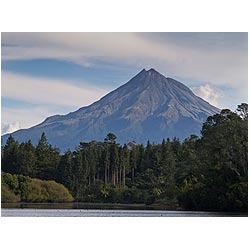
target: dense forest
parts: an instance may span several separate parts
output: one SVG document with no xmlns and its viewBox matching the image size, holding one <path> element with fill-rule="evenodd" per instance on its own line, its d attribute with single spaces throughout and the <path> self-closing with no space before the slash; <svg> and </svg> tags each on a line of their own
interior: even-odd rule
<svg viewBox="0 0 250 250">
<path fill-rule="evenodd" d="M 65 186 L 76 201 L 124 203 L 165 204 L 175 204 L 184 209 L 195 210 L 222 211 L 247 211 L 248 199 L 248 105 L 244 103 L 238 106 L 235 112 L 225 109 L 218 114 L 208 117 L 202 128 L 200 137 L 192 135 L 181 142 L 176 138 L 171 139 L 163 139 L 161 144 L 153 144 L 148 141 L 146 145 L 131 142 L 123 145 L 117 143 L 115 134 L 109 133 L 103 142 L 81 142 L 74 152 L 70 150 L 61 155 L 59 149 L 51 146 L 43 133 L 36 147 L 29 141 L 19 144 L 11 135 L 8 139 L 6 144 L 2 149 L 2 191 L 12 188 L 6 184 L 6 179 L 16 178 L 17 186 L 19 178 L 29 178 L 30 183 L 35 180 L 37 186 L 38 182 L 52 180 Z M 47 201 L 54 201 L 48 198 Z"/>
</svg>

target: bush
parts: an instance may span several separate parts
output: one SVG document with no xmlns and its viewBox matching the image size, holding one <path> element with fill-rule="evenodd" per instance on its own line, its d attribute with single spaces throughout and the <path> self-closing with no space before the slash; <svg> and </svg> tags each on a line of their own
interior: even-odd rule
<svg viewBox="0 0 250 250">
<path fill-rule="evenodd" d="M 8 186 L 4 183 L 2 183 L 1 188 L 1 202 L 5 203 L 10 202 L 19 202 L 20 200 L 20 196 L 16 195 L 15 194 L 14 192 L 10 190 Z"/>
<path fill-rule="evenodd" d="M 42 186 L 46 191 L 48 195 L 48 201 L 51 202 L 71 202 L 73 201 L 73 197 L 72 196 L 66 188 L 61 184 L 57 183 L 54 181 L 43 181 L 42 184 Z"/>
<path fill-rule="evenodd" d="M 248 183 L 246 182 L 241 182 L 236 184 L 235 184 L 230 187 L 228 192 L 227 193 L 227 198 L 228 202 L 227 207 L 232 211 L 238 211 L 240 210 L 247 211 L 248 203 Z"/>
<path fill-rule="evenodd" d="M 54 181 L 45 181 L 38 179 L 33 179 L 29 177 L 20 175 L 2 174 L 2 202 L 17 202 L 21 201 L 28 202 L 72 202 L 73 198 L 67 189 L 61 184 L 57 183 Z"/>
<path fill-rule="evenodd" d="M 17 192 L 19 184 L 18 180 L 17 175 L 12 175 L 8 173 L 5 173 L 7 174 L 3 174 L 1 177 L 2 181 L 2 183 L 5 183 L 9 189 L 13 191 L 13 192 Z"/>
</svg>

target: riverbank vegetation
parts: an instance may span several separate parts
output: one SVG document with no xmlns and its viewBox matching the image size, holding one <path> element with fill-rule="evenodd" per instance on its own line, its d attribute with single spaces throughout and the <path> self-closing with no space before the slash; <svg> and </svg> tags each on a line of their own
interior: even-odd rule
<svg viewBox="0 0 250 250">
<path fill-rule="evenodd" d="M 12 175 L 8 173 L 2 174 L 1 185 L 2 189 L 1 190 L 1 196 L 2 202 L 72 202 L 73 198 L 67 189 L 61 184 L 59 184 L 54 181 L 47 181 L 36 179 L 21 175 Z"/>
<path fill-rule="evenodd" d="M 75 201 L 96 202 L 160 204 L 166 203 L 178 205 L 185 209 L 194 210 L 225 211 L 247 211 L 248 199 L 248 110 L 247 104 L 240 104 L 235 112 L 225 109 L 221 113 L 208 117 L 201 130 L 201 137 L 192 135 L 181 142 L 176 138 L 163 140 L 161 144 L 152 144 L 149 140 L 145 146 L 134 142 L 122 145 L 116 143 L 116 135 L 110 132 L 103 142 L 81 142 L 74 152 L 68 151 L 61 155 L 59 149 L 52 147 L 48 142 L 44 133 L 43 133 L 36 147 L 30 141 L 19 144 L 11 135 L 2 151 L 2 171 L 16 175 L 17 180 L 21 175 L 44 180 L 53 180 L 65 186 L 73 196 Z M 12 190 L 4 181 L 1 188 L 6 193 Z M 17 191 L 12 194 L 12 199 L 24 199 Z M 41 181 L 33 179 L 32 184 L 42 189 Z M 32 195 L 37 196 L 31 193 L 27 201 L 37 201 Z M 45 197 L 52 202 L 53 199 Z M 51 190 L 56 188 L 51 186 Z"/>
</svg>

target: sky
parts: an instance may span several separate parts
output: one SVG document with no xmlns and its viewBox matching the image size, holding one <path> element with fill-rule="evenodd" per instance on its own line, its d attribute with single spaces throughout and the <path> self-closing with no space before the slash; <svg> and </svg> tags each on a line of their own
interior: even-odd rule
<svg viewBox="0 0 250 250">
<path fill-rule="evenodd" d="M 180 81 L 189 87 L 197 95 L 219 108 L 228 108 L 234 111 L 240 103 L 247 102 L 248 76 L 248 41 L 247 33 L 155 33 L 72 33 L 1 33 L 1 134 L 9 133 L 21 128 L 27 128 L 40 123 L 49 116 L 57 114 L 66 114 L 96 101 L 109 92 L 125 83 L 144 68 L 148 69 L 153 68 L 166 76 Z"/>
</svg>

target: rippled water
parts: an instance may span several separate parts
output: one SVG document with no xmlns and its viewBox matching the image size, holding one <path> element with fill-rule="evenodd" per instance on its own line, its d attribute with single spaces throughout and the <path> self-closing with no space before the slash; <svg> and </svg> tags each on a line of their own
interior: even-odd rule
<svg viewBox="0 0 250 250">
<path fill-rule="evenodd" d="M 231 217 L 232 216 L 247 216 L 243 214 L 220 213 L 208 212 L 186 211 L 166 211 L 156 210 L 158 211 L 150 210 L 112 210 L 90 209 L 7 209 L 1 208 L 1 216 L 6 217 L 223 217 L 227 216 Z"/>
<path fill-rule="evenodd" d="M 157 206 L 153 206 L 142 204 L 119 204 L 97 203 L 90 203 L 75 202 L 71 203 L 2 203 L 1 215 L 4 217 L 204 217 L 245 216 L 248 214 L 206 212 L 190 211 L 177 211 L 169 207 Z"/>
</svg>

